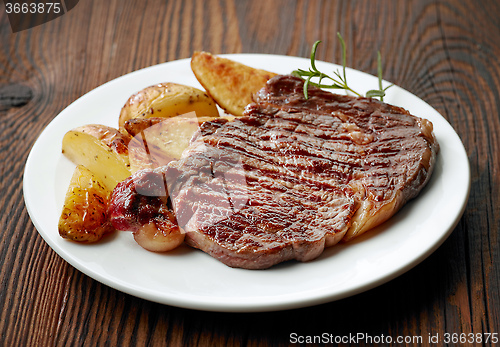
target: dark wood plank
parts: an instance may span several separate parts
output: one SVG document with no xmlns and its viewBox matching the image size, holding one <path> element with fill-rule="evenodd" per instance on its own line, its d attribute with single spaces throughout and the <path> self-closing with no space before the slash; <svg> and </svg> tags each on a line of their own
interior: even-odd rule
<svg viewBox="0 0 500 347">
<path fill-rule="evenodd" d="M 74 9 L 60 18 L 32 29 L 12 34 L 5 12 L 0 11 L 0 195 L 1 242 L 0 247 L 0 339 L 4 345 L 31 345 L 212 346 L 289 346 L 291 333 L 310 336 L 326 333 L 335 336 L 364 333 L 374 336 L 422 336 L 424 341 L 435 334 L 454 333 L 500 333 L 499 185 L 500 83 L 500 4 L 496 1 L 449 0 L 437 1 L 236 1 L 232 0 L 147 2 L 110 0 L 106 1 L 80 1 Z M 53 252 L 37 233 L 28 216 L 22 196 L 22 175 L 29 150 L 44 127 L 71 102 L 99 85 L 129 72 L 166 61 L 189 57 L 195 49 L 218 53 L 272 53 L 307 57 L 314 40 L 323 39 L 317 59 L 340 63 L 341 54 L 336 32 L 341 32 L 348 46 L 348 66 L 370 73 L 376 74 L 376 52 L 380 49 L 383 59 L 384 77 L 424 99 L 447 119 L 461 137 L 469 157 L 472 175 L 471 195 L 463 217 L 450 237 L 435 253 L 407 273 L 388 283 L 350 298 L 318 306 L 282 312 L 239 314 L 203 312 L 160 305 L 127 295 L 105 286 L 74 269 Z"/>
</svg>

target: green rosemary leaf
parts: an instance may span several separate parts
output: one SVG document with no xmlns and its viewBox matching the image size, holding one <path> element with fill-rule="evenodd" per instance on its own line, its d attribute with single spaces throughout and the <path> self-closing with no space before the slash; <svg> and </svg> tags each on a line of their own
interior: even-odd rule
<svg viewBox="0 0 500 347">
<path fill-rule="evenodd" d="M 385 96 L 385 92 L 382 87 L 382 70 L 381 55 L 379 50 L 377 53 L 377 64 L 379 88 L 379 91 L 382 91 L 384 95 L 378 95 L 380 96 L 380 100 L 383 101 L 383 97 Z M 368 92 L 366 95 L 368 96 Z"/>
<path fill-rule="evenodd" d="M 380 100 L 383 101 L 383 97 L 385 96 L 385 92 L 382 90 L 370 90 L 366 92 L 366 97 L 380 97 Z"/>
<path fill-rule="evenodd" d="M 309 85 L 315 86 L 320 88 L 337 89 L 342 89 L 352 93 L 358 96 L 363 96 L 348 86 L 347 82 L 346 71 L 347 51 L 345 42 L 340 33 L 336 33 L 340 42 L 342 50 L 342 73 L 337 70 L 333 72 L 333 77 L 319 71 L 315 64 L 317 48 L 321 41 L 316 41 L 313 45 L 310 56 L 311 63 L 311 67 L 307 70 L 298 69 L 293 71 L 292 75 L 302 78 L 304 81 L 304 97 L 308 100 L 308 89 Z M 377 57 L 378 71 L 378 85 L 379 89 L 369 90 L 366 94 L 367 97 L 379 97 L 382 102 L 385 95 L 385 91 L 392 86 L 392 84 L 382 89 L 382 68 L 380 51 L 378 53 Z M 331 84 L 322 83 L 324 80 L 330 80 Z M 318 80 L 313 81 L 313 78 Z"/>
<path fill-rule="evenodd" d="M 318 40 L 313 45 L 311 52 L 311 58 L 310 56 L 311 62 L 311 70 L 316 72 L 320 72 L 318 71 L 315 65 L 315 59 L 317 47 L 321 42 L 322 41 Z"/>
<path fill-rule="evenodd" d="M 343 78 L 338 71 L 334 71 L 334 73 L 339 79 L 341 81 L 345 83 L 346 82 Z"/>
<path fill-rule="evenodd" d="M 339 32 L 337 32 L 337 37 L 338 37 L 341 44 L 342 50 L 342 57 L 343 75 L 343 81 L 345 82 L 347 81 L 346 76 L 346 47 L 345 42 Z"/>
<path fill-rule="evenodd" d="M 383 89 L 382 89 L 384 92 L 389 88 L 393 86 L 394 86 L 394 84 L 390 84 L 390 85 L 386 87 Z"/>
<path fill-rule="evenodd" d="M 303 88 L 304 92 L 304 95 L 305 99 L 308 99 L 308 88 L 310 81 L 312 77 L 313 76 L 310 76 L 305 80 Z"/>
</svg>

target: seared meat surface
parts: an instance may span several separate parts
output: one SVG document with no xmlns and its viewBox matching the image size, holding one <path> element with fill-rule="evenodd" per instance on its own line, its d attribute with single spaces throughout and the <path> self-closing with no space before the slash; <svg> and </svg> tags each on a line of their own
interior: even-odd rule
<svg viewBox="0 0 500 347">
<path fill-rule="evenodd" d="M 200 249 L 230 266 L 254 269 L 262 269 L 290 259 L 306 261 L 316 258 L 327 247 L 356 236 L 388 219 L 406 202 L 417 195 L 430 177 L 438 149 L 429 121 L 412 116 L 406 110 L 371 99 L 337 95 L 314 88 L 309 89 L 309 100 L 304 98 L 302 80 L 291 76 L 276 76 L 255 97 L 255 102 L 247 106 L 244 116 L 228 122 L 222 120 L 204 123 L 181 159 L 157 170 L 165 179 L 178 225 L 186 232 L 186 243 Z"/>
<path fill-rule="evenodd" d="M 124 230 L 136 232 L 143 226 L 152 222 L 155 224 L 157 229 L 162 229 L 169 230 L 177 227 L 176 219 L 168 199 L 164 177 L 161 171 L 145 170 L 138 172 L 134 175 L 119 183 L 112 193 L 112 198 L 109 207 L 110 217 L 114 227 L 119 230 Z"/>
</svg>

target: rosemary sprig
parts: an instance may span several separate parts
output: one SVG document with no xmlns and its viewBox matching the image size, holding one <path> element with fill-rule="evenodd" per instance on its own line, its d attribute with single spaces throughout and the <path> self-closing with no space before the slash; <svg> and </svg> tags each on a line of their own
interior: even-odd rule
<svg viewBox="0 0 500 347">
<path fill-rule="evenodd" d="M 316 41 L 313 45 L 311 52 L 311 67 L 307 70 L 298 69 L 293 71 L 292 75 L 299 77 L 305 80 L 304 85 L 304 95 L 307 100 L 308 98 L 308 87 L 311 85 L 321 88 L 330 89 L 341 89 L 346 90 L 358 96 L 363 96 L 348 86 L 346 75 L 346 45 L 340 33 L 337 33 L 342 49 L 342 75 L 338 70 L 333 72 L 334 77 L 328 75 L 318 70 L 315 64 L 315 59 L 317 48 L 321 41 Z M 380 51 L 378 53 L 377 61 L 378 65 L 378 71 L 379 89 L 370 90 L 366 93 L 366 97 L 379 97 L 382 102 L 385 95 L 385 91 L 392 86 L 392 84 L 382 89 L 382 68 Z M 330 80 L 332 84 L 326 84 L 322 83 L 325 79 Z M 313 78 L 318 78 L 317 82 L 312 81 Z"/>
</svg>

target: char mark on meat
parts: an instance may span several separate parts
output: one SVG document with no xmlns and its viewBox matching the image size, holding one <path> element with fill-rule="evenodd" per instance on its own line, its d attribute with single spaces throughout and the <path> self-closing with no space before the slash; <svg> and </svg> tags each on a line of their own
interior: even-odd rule
<svg viewBox="0 0 500 347">
<path fill-rule="evenodd" d="M 186 243 L 200 249 L 230 266 L 253 269 L 262 269 L 287 260 L 307 261 L 318 257 L 325 248 L 357 236 L 387 220 L 410 199 L 416 196 L 429 179 L 435 162 L 438 146 L 429 121 L 410 115 L 406 110 L 372 99 L 337 95 L 311 87 L 307 101 L 303 94 L 303 80 L 290 76 L 277 76 L 270 80 L 264 88 L 255 95 L 255 102 L 246 107 L 245 116 L 229 121 L 204 122 L 181 159 L 160 169 L 167 183 L 173 209 L 179 225 L 186 233 Z"/>
</svg>

